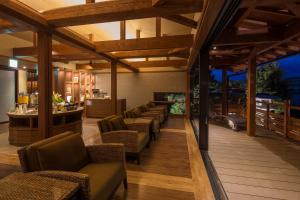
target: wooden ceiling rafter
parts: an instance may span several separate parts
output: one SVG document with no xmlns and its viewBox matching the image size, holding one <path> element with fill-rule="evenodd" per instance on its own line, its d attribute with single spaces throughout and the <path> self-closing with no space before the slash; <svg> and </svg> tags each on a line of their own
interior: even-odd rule
<svg viewBox="0 0 300 200">
<path fill-rule="evenodd" d="M 50 24 L 48 22 L 41 14 L 25 5 L 20 2 L 13 0 L 10 1 L 0 2 L 0 10 L 1 16 L 7 20 L 23 24 L 30 26 L 33 30 L 38 31 L 36 30 L 41 30 L 52 33 L 53 37 L 59 41 L 88 52 L 96 56 L 103 57 L 105 59 L 117 62 L 121 64 L 126 68 L 131 70 L 138 73 L 138 69 L 133 68 L 127 63 L 123 61 L 120 61 L 116 58 L 108 54 L 104 53 L 100 53 L 96 51 L 94 44 L 89 41 L 85 39 L 81 36 L 68 29 L 64 28 L 60 28 L 56 29 Z"/>
<path fill-rule="evenodd" d="M 148 68 L 167 67 L 172 67 L 176 68 L 185 67 L 187 66 L 187 60 L 161 60 L 157 61 L 142 61 L 130 62 L 131 65 L 137 68 Z M 97 70 L 102 69 L 106 69 L 110 68 L 110 63 L 106 62 L 107 63 L 95 63 L 89 64 L 91 63 L 81 64 L 77 64 L 76 69 L 80 70 L 89 69 Z"/>
<path fill-rule="evenodd" d="M 117 21 L 137 19 L 146 18 L 157 17 L 161 17 L 173 15 L 185 14 L 199 12 L 202 10 L 203 5 L 203 1 L 195 0 L 177 0 L 167 1 L 163 4 L 160 4 L 154 7 L 151 0 L 123 0 L 121 1 L 110 1 L 98 2 L 91 4 L 86 4 L 66 7 L 45 11 L 41 14 L 48 20 L 48 22 L 56 27 L 60 27 L 80 25 L 97 23 L 101 23 Z"/>
</svg>

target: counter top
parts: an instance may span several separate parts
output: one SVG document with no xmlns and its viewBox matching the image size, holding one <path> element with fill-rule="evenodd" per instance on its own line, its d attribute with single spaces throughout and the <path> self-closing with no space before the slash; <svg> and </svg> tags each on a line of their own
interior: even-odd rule
<svg viewBox="0 0 300 200">
<path fill-rule="evenodd" d="M 19 113 L 11 112 L 7 112 L 7 114 L 9 117 L 24 118 L 37 117 L 38 115 L 37 111 L 36 113 Z M 82 107 L 81 107 L 76 110 L 64 111 L 59 111 L 55 113 L 53 111 L 53 115 L 57 116 L 62 115 L 66 115 L 71 114 L 77 112 L 81 112 L 85 109 Z"/>
</svg>

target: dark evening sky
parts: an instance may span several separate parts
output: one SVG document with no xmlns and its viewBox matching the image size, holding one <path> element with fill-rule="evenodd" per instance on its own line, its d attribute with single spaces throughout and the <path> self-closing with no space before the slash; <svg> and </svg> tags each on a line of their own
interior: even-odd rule
<svg viewBox="0 0 300 200">
<path fill-rule="evenodd" d="M 277 62 L 280 68 L 282 69 L 283 73 L 283 78 L 285 79 L 289 78 L 298 77 L 300 78 L 300 54 L 296 54 L 298 55 L 295 55 L 284 58 L 277 60 Z M 213 70 L 212 74 L 216 76 L 215 77 L 217 81 L 221 81 L 222 77 L 222 71 L 220 70 Z M 232 76 L 231 80 L 245 80 L 246 78 L 246 73 L 236 76 Z M 235 73 L 229 72 L 228 75 L 234 74 Z"/>
</svg>

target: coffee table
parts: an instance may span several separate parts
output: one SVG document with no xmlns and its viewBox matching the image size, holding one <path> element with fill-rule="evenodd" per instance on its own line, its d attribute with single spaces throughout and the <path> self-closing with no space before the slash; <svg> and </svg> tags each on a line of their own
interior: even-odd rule
<svg viewBox="0 0 300 200">
<path fill-rule="evenodd" d="M 75 198 L 76 194 L 79 189 L 79 184 L 76 183 L 39 176 L 28 173 L 22 173 L 18 172 L 10 175 L 0 180 L 0 199 L 3 200 L 60 200 L 71 199 Z"/>
</svg>

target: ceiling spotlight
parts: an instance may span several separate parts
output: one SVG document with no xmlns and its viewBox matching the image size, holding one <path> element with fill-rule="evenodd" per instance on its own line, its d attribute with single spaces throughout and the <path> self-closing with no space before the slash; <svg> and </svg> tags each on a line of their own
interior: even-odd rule
<svg viewBox="0 0 300 200">
<path fill-rule="evenodd" d="M 23 69 L 26 69 L 28 67 L 24 66 L 23 65 Z"/>
<path fill-rule="evenodd" d="M 218 48 L 215 46 L 214 45 L 213 50 L 216 50 Z"/>
</svg>

